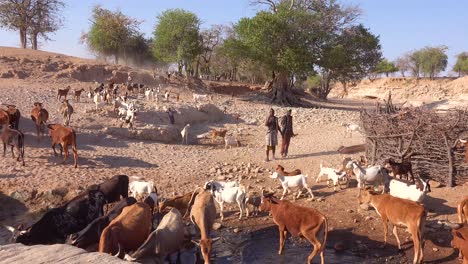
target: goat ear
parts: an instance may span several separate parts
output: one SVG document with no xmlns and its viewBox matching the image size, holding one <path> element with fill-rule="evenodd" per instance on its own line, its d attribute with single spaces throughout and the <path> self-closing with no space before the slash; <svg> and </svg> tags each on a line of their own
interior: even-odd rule
<svg viewBox="0 0 468 264">
<path fill-rule="evenodd" d="M 457 237 L 459 237 L 461 239 L 466 240 L 463 236 L 459 231 L 456 231 L 455 233 Z"/>
<path fill-rule="evenodd" d="M 2 226 L 10 232 L 13 233 L 16 231 L 19 231 L 17 229 L 11 226 Z"/>
</svg>

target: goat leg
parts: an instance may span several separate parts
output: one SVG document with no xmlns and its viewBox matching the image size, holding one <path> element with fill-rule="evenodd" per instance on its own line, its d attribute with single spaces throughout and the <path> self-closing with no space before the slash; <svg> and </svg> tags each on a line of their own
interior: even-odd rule
<svg viewBox="0 0 468 264">
<path fill-rule="evenodd" d="M 11 145 L 11 151 L 13 160 L 15 158 L 14 151 L 14 145 Z"/>
<path fill-rule="evenodd" d="M 7 143 L 3 142 L 3 157 L 5 157 L 6 153 L 6 144 Z"/>
</svg>

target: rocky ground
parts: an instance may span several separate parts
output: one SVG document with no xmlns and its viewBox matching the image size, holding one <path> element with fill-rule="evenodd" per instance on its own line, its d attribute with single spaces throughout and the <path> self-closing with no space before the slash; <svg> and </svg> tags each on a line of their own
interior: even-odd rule
<svg viewBox="0 0 468 264">
<path fill-rule="evenodd" d="M 278 183 L 268 177 L 276 165 L 281 164 L 287 169 L 299 168 L 309 176 L 309 182 L 317 199 L 313 201 L 306 198 L 298 199 L 298 203 L 316 208 L 325 214 L 330 220 L 330 232 L 326 251 L 331 263 L 345 262 L 382 263 L 409 263 L 413 254 L 412 243 L 404 243 L 404 251 L 398 251 L 394 237 L 389 236 L 389 244 L 385 249 L 381 249 L 383 238 L 382 224 L 374 210 L 364 210 L 357 205 L 355 181 L 346 189 L 335 192 L 324 183 L 314 183 L 321 161 L 325 166 L 338 167 L 345 156 L 337 152 L 337 147 L 363 143 L 363 138 L 359 135 L 345 138 L 341 123 L 358 121 L 359 114 L 356 110 L 362 105 L 373 104 L 366 101 L 334 101 L 320 104 L 321 108 L 292 108 L 297 136 L 292 141 L 288 158 L 265 162 L 264 143 L 265 130 L 263 123 L 271 106 L 261 93 L 230 84 L 206 85 L 216 92 L 210 106 L 197 107 L 191 98 L 190 83 L 175 81 L 164 87 L 174 94 L 181 94 L 178 102 L 172 96 L 168 102 L 146 102 L 141 96 L 130 98 L 136 100 L 139 111 L 135 131 L 121 127 L 109 105 L 104 110 L 94 111 L 94 104 L 83 99 L 79 102 L 71 101 L 76 113 L 72 117 L 71 125 L 77 132 L 79 167 L 74 170 L 71 160 L 65 165 L 59 164 L 61 158 L 53 156 L 50 147 L 50 139 L 37 140 L 29 115 L 34 101 L 42 101 L 51 114 L 51 122 L 62 122 L 58 112 L 57 89 L 70 85 L 74 88 L 89 88 L 94 83 L 71 78 L 12 78 L 0 78 L 1 103 L 17 105 L 22 114 L 20 129 L 26 133 L 26 166 L 22 166 L 8 155 L 0 161 L 0 223 L 9 225 L 32 222 L 48 207 L 56 206 L 73 197 L 87 186 L 104 180 L 117 174 L 142 177 L 154 181 L 163 197 L 170 197 L 188 192 L 210 179 L 227 180 L 238 179 L 252 192 L 260 192 L 261 188 L 280 191 Z M 219 263 L 277 263 L 275 258 L 278 235 L 271 218 L 264 214 L 239 221 L 237 208 L 231 205 L 227 210 L 225 220 L 215 234 L 226 238 L 216 246 L 216 258 Z M 456 221 L 456 203 L 466 194 L 467 186 L 460 186 L 453 188 L 434 188 L 424 203 L 429 211 L 424 260 L 435 263 L 458 263 L 457 254 L 450 247 L 451 234 L 437 220 Z M 310 247 L 303 239 L 290 238 L 286 244 L 286 252 L 280 261 L 303 261 L 310 252 Z M 242 145 L 238 148 L 225 149 L 222 140 L 198 139 L 194 136 L 206 133 L 213 128 L 225 128 L 239 139 Z M 192 123 L 192 132 L 189 145 L 181 145 L 178 133 L 185 123 Z M 176 124 L 171 126 L 164 111 L 166 106 L 176 109 Z M 6 244 L 9 236 L 6 230 L 0 229 L 0 244 Z M 274 107 L 278 115 L 283 115 L 288 108 Z M 401 231 L 402 242 L 410 236 Z M 258 248 L 265 256 L 251 249 Z"/>
</svg>

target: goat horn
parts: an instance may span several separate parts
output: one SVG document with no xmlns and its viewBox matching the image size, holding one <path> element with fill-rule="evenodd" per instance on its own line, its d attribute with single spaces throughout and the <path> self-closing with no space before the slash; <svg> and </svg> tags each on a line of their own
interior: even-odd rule
<svg viewBox="0 0 468 264">
<path fill-rule="evenodd" d="M 459 139 L 461 143 L 467 143 L 468 141 L 468 140 L 465 140 Z"/>
<path fill-rule="evenodd" d="M 118 251 L 116 255 L 113 256 L 120 258 L 119 257 L 121 253 L 121 247 L 119 242 L 118 244 Z"/>
</svg>

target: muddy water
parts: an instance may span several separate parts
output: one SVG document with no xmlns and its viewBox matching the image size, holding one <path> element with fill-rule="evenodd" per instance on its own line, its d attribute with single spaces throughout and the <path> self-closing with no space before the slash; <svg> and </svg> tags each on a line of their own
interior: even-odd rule
<svg viewBox="0 0 468 264">
<path fill-rule="evenodd" d="M 279 244 L 279 236 L 277 228 L 269 228 L 249 233 L 235 234 L 230 233 L 222 234 L 223 239 L 215 244 L 214 249 L 214 254 L 213 259 L 215 263 L 237 263 L 260 264 L 275 263 L 282 264 L 305 263 L 309 254 L 311 253 L 312 247 L 310 243 L 304 239 L 294 238 L 288 237 L 283 250 L 283 255 L 279 256 L 277 253 Z M 342 253 L 336 253 L 334 249 L 328 245 L 333 245 L 329 241 L 327 244 L 328 246 L 325 251 L 325 263 L 362 263 L 366 262 L 364 258 L 346 252 Z M 312 263 L 320 263 L 320 256 L 316 256 Z"/>
</svg>

